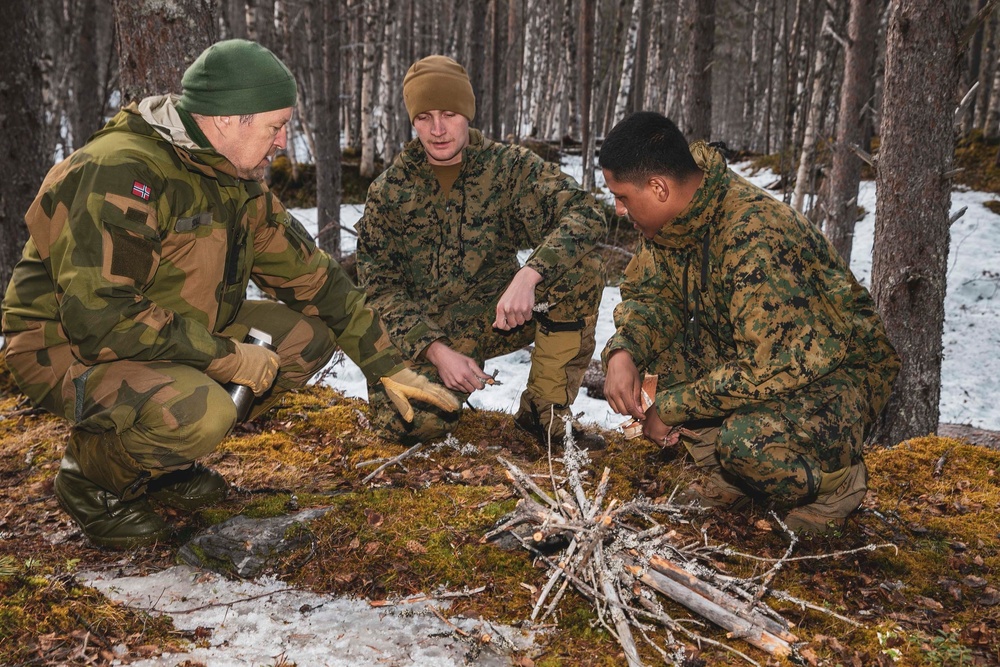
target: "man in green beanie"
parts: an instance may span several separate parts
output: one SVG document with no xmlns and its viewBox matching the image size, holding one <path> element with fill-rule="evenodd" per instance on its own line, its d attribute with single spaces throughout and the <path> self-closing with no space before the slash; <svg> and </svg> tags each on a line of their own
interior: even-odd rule
<svg viewBox="0 0 1000 667">
<path fill-rule="evenodd" d="M 578 445 L 589 448 L 603 447 L 604 438 L 573 423 L 570 411 L 595 348 L 596 317 L 605 282 L 603 260 L 594 248 L 606 234 L 607 223 L 596 199 L 553 165 L 523 147 L 496 143 L 468 125 L 475 118 L 476 102 L 466 70 L 451 58 L 435 54 L 412 64 L 403 81 L 403 99 L 417 136 L 369 188 L 364 216 L 358 224 L 358 278 L 385 322 L 392 340 L 421 374 L 448 387 L 463 401 L 493 380 L 483 369 L 484 360 L 533 345 L 528 383 L 521 396 L 516 422 L 543 442 L 562 443 L 568 427 Z M 393 413 L 381 387 L 370 387 L 369 395 L 377 427 L 410 440 L 436 438 L 451 430 L 458 415 L 429 409 L 420 411 L 412 422 L 404 422 Z M 523 267 L 517 257 L 521 249 L 532 249 Z"/>
<path fill-rule="evenodd" d="M 372 383 L 380 383 L 406 417 L 412 412 L 409 399 L 427 401 L 446 411 L 459 409 L 453 396 L 409 369 L 374 312 L 337 263 L 322 251 L 261 180 L 271 157 L 287 143 L 286 129 L 296 100 L 296 85 L 288 68 L 268 49 L 246 40 L 228 40 L 208 47 L 184 73 L 182 94 L 149 97 L 123 109 L 83 147 L 50 170 L 25 218 L 31 235 L 5 294 L 2 311 L 6 363 L 20 388 L 36 404 L 74 423 L 54 486 L 57 499 L 93 544 L 128 548 L 168 537 L 170 531 L 149 500 L 190 511 L 225 498 L 228 486 L 222 476 L 196 461 L 215 450 L 237 422 L 236 406 L 223 384 L 246 385 L 255 396 L 250 419 L 269 407 L 283 393 L 306 384 L 339 347 L 360 366 Z M 274 350 L 244 342 L 251 327 L 270 335 Z M 246 300 L 250 280 L 273 300 Z"/>
</svg>

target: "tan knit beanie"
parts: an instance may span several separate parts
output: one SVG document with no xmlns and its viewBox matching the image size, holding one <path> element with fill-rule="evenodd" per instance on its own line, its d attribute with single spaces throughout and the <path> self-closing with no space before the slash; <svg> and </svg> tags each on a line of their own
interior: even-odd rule
<svg viewBox="0 0 1000 667">
<path fill-rule="evenodd" d="M 432 55 L 415 62 L 409 69 L 403 80 L 403 97 L 411 122 L 418 114 L 432 110 L 450 111 L 461 114 L 471 121 L 475 118 L 476 103 L 469 76 L 464 68 L 451 58 L 439 55 Z"/>
</svg>

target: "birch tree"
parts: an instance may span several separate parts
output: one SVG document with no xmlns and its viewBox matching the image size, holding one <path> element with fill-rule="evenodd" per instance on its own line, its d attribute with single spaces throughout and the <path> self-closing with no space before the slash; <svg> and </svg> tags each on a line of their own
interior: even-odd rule
<svg viewBox="0 0 1000 667">
<path fill-rule="evenodd" d="M 894 443 L 935 432 L 938 426 L 947 259 L 949 248 L 949 216 L 954 140 L 953 120 L 956 107 L 956 84 L 960 79 L 961 0 L 895 0 L 891 1 L 886 54 L 885 95 L 876 185 L 877 197 L 872 276 L 873 294 L 890 338 L 902 360 L 902 367 L 884 412 L 876 424 L 873 439 L 881 443 Z"/>
<path fill-rule="evenodd" d="M 813 77 L 813 87 L 806 119 L 793 196 L 793 207 L 801 212 L 805 212 L 805 196 L 811 185 L 810 178 L 815 162 L 816 147 L 819 136 L 826 99 L 823 92 L 829 88 L 832 63 L 836 57 L 837 42 L 834 38 L 834 0 L 827 4 L 824 14 L 820 46 L 815 55 Z"/>
</svg>

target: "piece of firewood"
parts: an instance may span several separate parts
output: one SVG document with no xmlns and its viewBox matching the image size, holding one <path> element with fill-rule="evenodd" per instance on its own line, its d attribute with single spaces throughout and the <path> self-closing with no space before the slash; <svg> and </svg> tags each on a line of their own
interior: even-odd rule
<svg viewBox="0 0 1000 667">
<path fill-rule="evenodd" d="M 787 626 L 783 627 L 779 621 L 763 614 L 753 607 L 715 587 L 685 570 L 669 560 L 655 555 L 650 558 L 650 567 L 708 599 L 718 605 L 725 608 L 755 624 L 762 625 L 769 632 L 791 644 L 799 641 L 797 637 L 789 631 Z"/>
<path fill-rule="evenodd" d="M 791 646 L 787 641 L 758 625 L 738 615 L 655 570 L 644 570 L 638 566 L 625 566 L 641 582 L 717 625 L 727 631 L 731 637 L 739 638 L 762 650 L 779 657 L 788 657 L 791 653 Z"/>
</svg>

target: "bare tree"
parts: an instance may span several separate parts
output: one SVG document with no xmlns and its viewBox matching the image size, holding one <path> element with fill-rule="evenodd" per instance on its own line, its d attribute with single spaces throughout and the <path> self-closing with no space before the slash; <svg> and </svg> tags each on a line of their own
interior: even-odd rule
<svg viewBox="0 0 1000 667">
<path fill-rule="evenodd" d="M 689 0 L 688 9 L 689 13 L 688 60 L 688 69 L 684 87 L 684 96 L 683 127 L 685 136 L 691 140 L 708 140 L 711 136 L 712 100 L 712 62 L 715 40 L 715 8 L 716 0 Z"/>
<path fill-rule="evenodd" d="M 852 250 L 854 229 L 857 218 L 856 205 L 861 173 L 861 159 L 855 151 L 855 147 L 866 150 L 870 147 L 863 145 L 864 135 L 862 117 L 872 93 L 872 75 L 875 59 L 875 40 L 882 0 L 851 0 L 844 70 L 837 126 L 837 136 L 833 151 L 833 159 L 825 203 L 824 232 L 842 257 L 849 264 Z"/>
<path fill-rule="evenodd" d="M 0 51 L 4 65 L 0 70 L 0 134 L 3 153 L 0 161 L 0 231 L 4 240 L 0 245 L 0 290 L 6 288 L 29 234 L 23 218 L 46 172 L 51 165 L 51 155 L 45 142 L 46 133 L 42 93 L 43 77 L 42 66 L 36 49 L 24 48 L 24 44 L 38 44 L 41 40 L 41 32 L 36 9 L 37 3 L 27 0 L 12 0 L 6 7 L 4 18 L 0 23 Z"/>
<path fill-rule="evenodd" d="M 378 80 L 378 51 L 377 46 L 381 41 L 384 28 L 381 18 L 381 0 L 365 0 L 363 4 L 364 17 L 361 101 L 361 150 L 360 173 L 362 177 L 371 178 L 375 176 L 376 130 L 375 110 Z"/>
<path fill-rule="evenodd" d="M 342 181 L 342 153 L 340 145 L 340 28 L 339 3 L 322 0 L 310 0 L 309 10 L 310 26 L 314 31 L 310 49 L 312 63 L 311 74 L 311 114 L 315 144 L 318 245 L 336 257 L 340 251 L 340 212 Z"/>
<path fill-rule="evenodd" d="M 938 426 L 947 256 L 949 248 L 950 171 L 954 152 L 953 120 L 956 106 L 956 84 L 960 79 L 961 0 L 895 0 L 891 2 L 886 54 L 885 97 L 877 175 L 876 228 L 872 275 L 873 294 L 891 339 L 901 357 L 902 367 L 886 408 L 876 424 L 873 441 L 891 444 L 935 432 Z"/>
<path fill-rule="evenodd" d="M 215 41 L 214 4 L 209 0 L 178 0 L 168 3 L 157 0 L 115 0 L 114 10 L 120 65 L 120 85 L 123 103 L 138 100 L 148 95 L 179 91 L 181 78 L 186 68 L 201 52 Z"/>
<path fill-rule="evenodd" d="M 595 142 L 593 133 L 592 112 L 593 66 L 594 0 L 581 0 L 580 23 L 580 85 L 579 89 L 582 142 L 582 162 L 583 166 L 582 187 L 589 192 L 594 186 L 594 168 Z"/>
<path fill-rule="evenodd" d="M 834 0 L 827 4 L 824 14 L 820 46 L 816 53 L 813 65 L 813 88 L 807 112 L 793 196 L 793 207 L 805 213 L 805 196 L 811 185 L 811 176 L 815 162 L 816 147 L 822 127 L 826 98 L 825 91 L 829 89 L 831 76 L 838 45 L 834 37 Z"/>
</svg>

